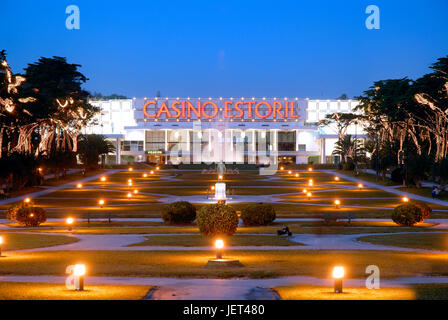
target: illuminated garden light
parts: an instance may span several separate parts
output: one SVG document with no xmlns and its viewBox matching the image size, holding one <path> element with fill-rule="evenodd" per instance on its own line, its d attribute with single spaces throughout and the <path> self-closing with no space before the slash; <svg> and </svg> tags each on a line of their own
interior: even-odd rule
<svg viewBox="0 0 448 320">
<path fill-rule="evenodd" d="M 216 255 L 216 259 L 222 259 L 222 253 L 224 246 L 224 241 L 222 239 L 218 239 L 215 241 Z"/>
<path fill-rule="evenodd" d="M 143 176 L 145 178 L 148 176 L 147 173 L 144 173 Z"/>
<path fill-rule="evenodd" d="M 79 189 L 80 187 L 81 189 L 83 185 L 80 183 L 79 183 L 75 186 Z"/>
<path fill-rule="evenodd" d="M 161 169 L 160 168 L 158 165 L 156 168 L 157 171 Z"/>
<path fill-rule="evenodd" d="M 345 273 L 344 267 L 340 266 L 335 266 L 333 269 L 332 276 L 334 280 L 334 292 L 337 293 L 342 293 L 343 291 L 342 281 Z"/>
<path fill-rule="evenodd" d="M 308 185 L 311 186 L 313 186 L 313 179 L 309 179 Z"/>
<path fill-rule="evenodd" d="M 312 166 L 311 168 L 310 166 L 308 169 L 309 172 L 312 172 L 313 170 Z"/>
<path fill-rule="evenodd" d="M 359 189 L 361 189 L 365 186 L 361 183 L 360 183 L 357 185 Z"/>
<path fill-rule="evenodd" d="M 134 168 L 130 167 L 128 169 L 129 172 L 133 171 L 133 169 Z"/>
<path fill-rule="evenodd" d="M 336 199 L 334 202 L 335 205 L 338 210 L 341 203 L 339 199 Z"/>
<path fill-rule="evenodd" d="M 303 189 L 303 193 L 307 194 L 306 193 L 308 192 L 307 189 Z"/>
<path fill-rule="evenodd" d="M 311 200 L 312 193 L 310 192 L 307 193 L 308 200 Z"/>
<path fill-rule="evenodd" d="M 218 178 L 219 181 L 222 181 L 223 180 L 223 176 L 221 175 L 219 175 Z"/>
<path fill-rule="evenodd" d="M 131 198 L 132 197 L 132 193 L 130 192 L 128 192 L 127 195 L 128 198 Z"/>
<path fill-rule="evenodd" d="M 290 170 L 289 169 L 288 174 L 292 174 L 292 171 Z"/>
<path fill-rule="evenodd" d="M 1 247 L 3 243 L 3 238 L 4 237 L 0 236 L 0 257 L 4 257 L 2 256 Z"/>
<path fill-rule="evenodd" d="M 297 173 L 296 172 L 295 177 L 299 177 L 299 174 Z"/>
<path fill-rule="evenodd" d="M 72 226 L 74 222 L 74 219 L 70 217 L 66 219 L 66 223 L 68 227 L 68 231 L 72 231 Z"/>
<path fill-rule="evenodd" d="M 86 272 L 86 268 L 84 264 L 76 264 L 73 270 L 74 277 L 75 289 L 76 291 L 80 291 L 84 290 L 84 277 Z"/>
<path fill-rule="evenodd" d="M 99 204 L 102 209 L 103 207 L 105 203 L 106 202 L 102 199 L 101 198 L 98 202 L 98 204 Z"/>
<path fill-rule="evenodd" d="M 280 168 L 280 171 L 283 171 L 284 169 L 284 167 L 282 165 Z"/>
<path fill-rule="evenodd" d="M 154 174 L 154 171 L 152 170 L 151 169 L 150 174 Z"/>
<path fill-rule="evenodd" d="M 103 182 L 105 182 L 107 180 L 105 176 L 103 176 L 99 179 Z"/>
<path fill-rule="evenodd" d="M 405 196 L 403 198 L 402 196 L 402 201 L 406 203 L 409 202 L 409 198 Z"/>
<path fill-rule="evenodd" d="M 334 179 L 335 181 L 339 181 L 341 179 L 337 176 L 335 176 Z"/>
<path fill-rule="evenodd" d="M 32 200 L 28 197 L 24 199 L 24 202 L 27 204 L 29 204 L 31 201 Z"/>
<path fill-rule="evenodd" d="M 211 186 L 211 190 L 215 190 L 215 186 Z"/>
<path fill-rule="evenodd" d="M 138 194 L 138 190 L 136 189 L 134 189 L 133 193 L 136 194 Z"/>
</svg>

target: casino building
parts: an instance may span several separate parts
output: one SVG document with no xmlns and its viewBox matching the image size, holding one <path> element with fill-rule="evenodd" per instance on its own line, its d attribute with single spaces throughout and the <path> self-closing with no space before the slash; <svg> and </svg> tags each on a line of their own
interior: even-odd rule
<svg viewBox="0 0 448 320">
<path fill-rule="evenodd" d="M 96 119 L 96 124 L 85 128 L 85 134 L 101 134 L 114 141 L 117 153 L 107 156 L 107 162 L 112 163 L 144 162 L 165 164 L 174 163 L 215 163 L 223 161 L 225 163 L 249 163 L 266 164 L 273 161 L 279 163 L 337 163 L 339 157 L 332 155 L 334 144 L 338 138 L 336 125 L 318 126 L 319 121 L 332 113 L 353 113 L 358 102 L 354 100 L 315 100 L 295 98 L 135 98 L 100 101 L 90 101 L 91 104 L 100 108 L 101 112 Z M 366 137 L 361 125 L 353 124 L 345 132 L 362 140 Z"/>
</svg>

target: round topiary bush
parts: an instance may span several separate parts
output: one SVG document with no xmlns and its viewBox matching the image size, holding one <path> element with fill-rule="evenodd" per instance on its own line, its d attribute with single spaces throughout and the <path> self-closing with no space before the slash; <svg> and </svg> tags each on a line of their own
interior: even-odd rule
<svg viewBox="0 0 448 320">
<path fill-rule="evenodd" d="M 39 207 L 31 206 L 24 206 L 26 207 L 19 208 L 16 213 L 15 220 L 20 224 L 24 225 L 28 227 L 36 227 L 40 225 L 42 223 L 46 221 L 46 212 L 43 208 Z"/>
<path fill-rule="evenodd" d="M 207 236 L 232 235 L 236 232 L 238 225 L 238 217 L 236 211 L 231 207 L 227 205 L 223 204 L 212 204 L 201 207 L 197 215 L 197 222 L 199 229 L 201 233 Z"/>
<path fill-rule="evenodd" d="M 392 220 L 399 225 L 406 226 L 412 226 L 417 223 L 421 221 L 422 221 L 422 212 L 420 208 L 414 204 L 404 204 L 397 206 L 394 210 L 392 214 Z"/>
<path fill-rule="evenodd" d="M 165 206 L 162 211 L 162 218 L 165 224 L 188 224 L 193 222 L 196 218 L 196 210 L 195 206 L 190 203 L 186 201 L 178 201 Z"/>
<path fill-rule="evenodd" d="M 241 218 L 244 225 L 249 226 L 263 226 L 271 224 L 275 220 L 276 216 L 275 210 L 273 206 L 268 204 L 257 204 L 253 203 L 255 204 L 250 204 L 243 208 L 241 212 Z"/>
<path fill-rule="evenodd" d="M 417 222 L 422 222 L 426 219 L 429 218 L 432 211 L 432 209 L 425 203 L 418 202 L 413 204 L 418 207 L 421 211 L 421 220 Z"/>
</svg>

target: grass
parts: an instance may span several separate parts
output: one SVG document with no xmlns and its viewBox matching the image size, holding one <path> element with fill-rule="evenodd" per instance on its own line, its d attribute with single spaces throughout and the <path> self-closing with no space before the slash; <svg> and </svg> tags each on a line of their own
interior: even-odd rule
<svg viewBox="0 0 448 320">
<path fill-rule="evenodd" d="M 400 187 L 398 189 L 403 191 L 431 198 L 432 196 L 431 191 L 432 193 L 432 188 L 426 187 L 417 188 L 415 187 Z M 443 192 L 436 197 L 436 199 L 441 200 L 448 201 L 448 192 Z"/>
<path fill-rule="evenodd" d="M 93 285 L 85 284 L 85 291 L 80 291 L 68 290 L 64 284 L 42 283 L 32 283 L 10 282 L 0 281 L 0 300 L 140 300 L 145 296 L 152 287 L 150 286 L 128 285 Z"/>
<path fill-rule="evenodd" d="M 365 272 L 366 266 L 373 264 L 380 268 L 382 279 L 423 275 L 448 276 L 448 255 L 425 253 L 416 253 L 388 251 L 361 251 L 357 250 L 347 251 L 321 250 L 317 252 L 312 250 L 290 250 L 286 251 L 244 250 L 233 251 L 229 250 L 224 252 L 224 258 L 238 258 L 245 267 L 233 269 L 219 268 L 211 270 L 204 267 L 208 260 L 214 257 L 214 251 L 176 251 L 172 250 L 162 251 L 50 251 L 28 252 L 12 252 L 0 261 L 0 275 L 60 275 L 68 265 L 82 263 L 87 264 L 90 276 L 130 276 L 153 277 L 189 277 L 228 278 L 233 277 L 266 278 L 295 275 L 304 275 L 322 278 L 330 278 L 332 265 L 340 264 L 346 267 L 347 276 L 351 278 L 365 278 Z"/>
<path fill-rule="evenodd" d="M 160 236 L 154 235 L 156 236 L 147 236 L 145 241 L 130 245 L 131 246 L 183 246 L 187 247 L 208 246 L 213 246 L 213 239 L 207 238 L 200 235 L 178 235 Z M 242 235 L 235 235 L 231 237 L 222 238 L 224 241 L 227 248 L 231 249 L 232 246 L 292 246 L 303 245 L 299 243 L 290 241 L 284 237 L 274 236 Z"/>
<path fill-rule="evenodd" d="M 3 240 L 2 251 L 6 251 L 26 249 L 39 248 L 47 247 L 72 243 L 79 241 L 76 238 L 67 236 L 57 235 L 43 235 L 39 234 L 17 233 L 11 233 L 2 233 Z"/>
<path fill-rule="evenodd" d="M 416 232 L 424 232 L 431 231 L 428 227 L 436 226 L 436 223 L 420 223 L 415 226 L 409 227 L 399 226 L 392 222 L 380 221 L 352 221 L 349 225 L 347 221 L 340 221 L 332 222 L 327 224 L 321 221 L 309 221 L 297 222 L 276 222 L 269 226 L 249 227 L 239 226 L 236 234 L 267 234 L 276 235 L 278 229 L 281 229 L 284 225 L 288 225 L 290 231 L 296 234 L 349 234 L 372 233 Z M 153 226 L 134 228 L 124 226 L 120 227 L 120 222 L 108 224 L 105 220 L 105 222 L 98 222 L 96 227 L 88 227 L 80 228 L 75 226 L 70 234 L 177 234 L 182 233 L 195 234 L 199 235 L 199 230 L 196 225 L 180 226 L 169 226 L 161 224 Z M 54 227 L 21 228 L 19 227 L 14 228 L 13 232 L 40 232 L 60 234 L 68 234 L 67 228 Z M 6 229 L 5 232 L 10 232 Z"/>
<path fill-rule="evenodd" d="M 344 288 L 344 292 L 340 294 L 334 293 L 331 286 L 326 287 L 320 286 L 305 285 L 287 286 L 275 287 L 274 289 L 283 300 L 448 300 L 448 284 L 423 284 L 421 285 L 415 285 L 407 287 L 385 287 L 378 289 L 356 288 L 352 287 Z"/>
<path fill-rule="evenodd" d="M 367 236 L 356 239 L 359 241 L 371 243 L 375 244 L 395 246 L 399 247 L 432 250 L 448 251 L 448 233 L 422 233 L 418 234 L 412 233 L 414 234 L 401 234 L 381 235 Z"/>
<path fill-rule="evenodd" d="M 343 174 L 355 177 L 360 179 L 386 186 L 393 186 L 401 184 L 399 183 L 394 182 L 386 177 L 383 181 L 381 174 L 379 176 L 377 181 L 376 176 L 376 174 L 373 174 L 360 171 L 359 171 L 357 176 L 354 171 L 352 171 L 336 170 L 341 174 Z"/>
</svg>

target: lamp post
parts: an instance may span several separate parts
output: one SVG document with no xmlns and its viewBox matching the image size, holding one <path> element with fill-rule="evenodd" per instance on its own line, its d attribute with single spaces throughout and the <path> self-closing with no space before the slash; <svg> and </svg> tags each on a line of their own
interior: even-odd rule
<svg viewBox="0 0 448 320">
<path fill-rule="evenodd" d="M 66 223 L 68 227 L 68 231 L 70 232 L 72 231 L 72 227 L 74 220 L 74 219 L 70 217 L 66 219 Z"/>
<path fill-rule="evenodd" d="M 224 245 L 224 241 L 222 239 L 218 239 L 215 241 L 216 255 L 216 259 L 222 259 L 222 253 Z"/>
<path fill-rule="evenodd" d="M 76 264 L 73 271 L 74 275 L 74 279 L 75 289 L 76 291 L 80 291 L 84 290 L 84 278 L 86 271 L 85 265 L 83 264 Z"/>
<path fill-rule="evenodd" d="M 336 199 L 334 202 L 334 203 L 336 207 L 336 209 L 339 209 L 340 203 L 341 203 L 340 200 Z"/>
<path fill-rule="evenodd" d="M 333 272 L 332 274 L 334 281 L 334 292 L 337 293 L 342 293 L 343 291 L 343 287 L 342 282 L 344 275 L 345 272 L 344 267 L 340 266 L 336 266 L 333 268 Z"/>
</svg>

